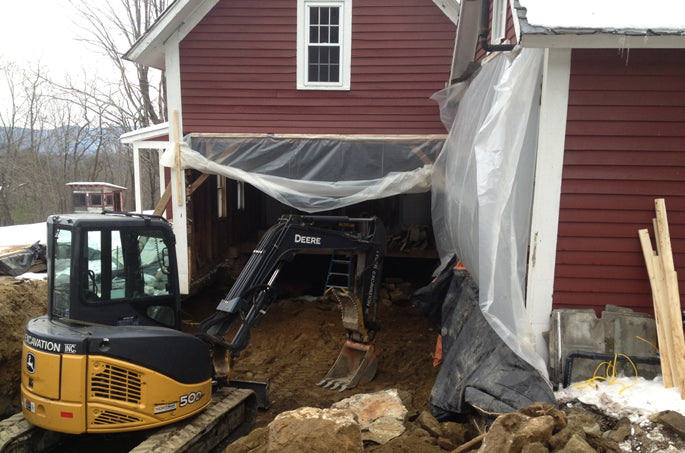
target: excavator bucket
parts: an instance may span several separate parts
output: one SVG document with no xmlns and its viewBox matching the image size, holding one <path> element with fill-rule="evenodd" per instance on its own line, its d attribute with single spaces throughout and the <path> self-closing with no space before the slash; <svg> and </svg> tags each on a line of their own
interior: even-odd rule
<svg viewBox="0 0 685 453">
<path fill-rule="evenodd" d="M 327 374 L 317 385 L 333 389 L 337 389 L 341 392 L 345 390 L 371 381 L 375 376 L 378 362 L 376 349 L 372 343 L 359 343 L 348 339 L 343 346 L 334 364 Z"/>
</svg>

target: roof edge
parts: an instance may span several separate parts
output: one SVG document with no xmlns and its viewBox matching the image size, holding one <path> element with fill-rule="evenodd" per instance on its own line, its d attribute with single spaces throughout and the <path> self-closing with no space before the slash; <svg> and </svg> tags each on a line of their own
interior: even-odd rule
<svg viewBox="0 0 685 453">
<path fill-rule="evenodd" d="M 127 144 L 168 135 L 169 131 L 169 122 L 164 122 L 143 128 L 127 132 L 123 134 L 119 137 L 121 143 Z"/>
<path fill-rule="evenodd" d="M 520 5 L 520 0 L 515 0 L 516 17 L 520 25 L 520 46 L 525 47 L 554 48 L 669 48 L 685 48 L 685 30 L 665 28 L 621 28 L 607 27 L 603 28 L 581 27 L 562 27 L 546 26 L 530 24 L 527 18 L 527 8 Z"/>
<path fill-rule="evenodd" d="M 220 0 L 175 0 L 162 14 L 155 22 L 133 45 L 123 56 L 122 58 L 142 65 L 159 69 L 165 69 L 165 43 L 178 31 L 182 32 L 178 40 L 183 39 L 204 17 Z"/>
</svg>

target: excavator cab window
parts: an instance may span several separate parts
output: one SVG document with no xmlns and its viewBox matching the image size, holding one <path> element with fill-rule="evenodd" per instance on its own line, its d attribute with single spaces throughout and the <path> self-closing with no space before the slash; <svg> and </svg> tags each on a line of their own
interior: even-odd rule
<svg viewBox="0 0 685 453">
<path fill-rule="evenodd" d="M 72 234 L 71 230 L 65 229 L 57 229 L 55 237 L 55 248 L 52 273 L 54 271 L 53 278 L 54 285 L 52 313 L 56 316 L 66 318 L 70 318 L 70 291 L 71 269 L 71 256 Z"/>
<path fill-rule="evenodd" d="M 86 278 L 82 279 L 85 284 L 84 295 L 85 301 L 89 302 L 114 300 L 127 298 L 131 299 L 164 295 L 170 294 L 168 264 L 168 250 L 162 237 L 153 236 L 154 232 L 145 235 L 137 231 L 113 230 L 96 230 L 87 232 L 87 247 L 84 247 Z"/>
</svg>

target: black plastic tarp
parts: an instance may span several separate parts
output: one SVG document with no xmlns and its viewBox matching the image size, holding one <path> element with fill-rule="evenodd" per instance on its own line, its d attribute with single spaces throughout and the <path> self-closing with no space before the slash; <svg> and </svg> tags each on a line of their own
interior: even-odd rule
<svg viewBox="0 0 685 453">
<path fill-rule="evenodd" d="M 35 262 L 39 258 L 44 260 L 46 251 L 44 245 L 41 245 L 38 241 L 36 243 L 20 252 L 10 255 L 0 259 L 0 275 L 17 276 L 27 272 Z"/>
<path fill-rule="evenodd" d="M 412 302 L 430 321 L 442 337 L 442 364 L 430 395 L 430 411 L 439 420 L 454 419 L 477 410 L 484 414 L 496 414 L 512 412 L 537 402 L 556 403 L 552 389 L 547 380 L 533 367 L 514 353 L 492 329 L 482 313 L 478 303 L 478 288 L 476 282 L 464 270 L 454 270 L 452 261 L 431 284 L 416 291 L 412 297 Z"/>
</svg>

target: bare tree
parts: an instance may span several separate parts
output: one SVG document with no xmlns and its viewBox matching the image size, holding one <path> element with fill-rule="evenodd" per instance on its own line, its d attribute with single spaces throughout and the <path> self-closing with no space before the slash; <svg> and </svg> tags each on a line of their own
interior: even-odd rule
<svg viewBox="0 0 685 453">
<path fill-rule="evenodd" d="M 96 73 L 84 72 L 81 76 L 60 82 L 49 78 L 39 66 L 26 70 L 14 64 L 4 65 L 0 62 L 0 81 L 8 95 L 0 106 L 0 226 L 25 221 L 40 221 L 50 214 L 70 209 L 70 194 L 65 185 L 69 181 L 106 179 L 132 188 L 132 149 L 120 144 L 118 138 L 122 133 L 166 121 L 164 73 L 123 60 L 122 55 L 139 39 L 166 7 L 168 0 L 112 0 L 93 2 L 89 0 L 70 0 L 79 11 L 83 42 L 107 56 L 118 76 L 115 81 Z M 158 198 L 158 162 L 156 156 L 143 155 L 142 170 L 146 177 L 144 193 L 152 205 Z M 129 204 L 134 191 L 128 192 Z"/>
<path fill-rule="evenodd" d="M 8 97 L 5 110 L 0 111 L 0 226 L 14 224 L 13 209 L 20 204 L 19 196 L 24 192 L 30 194 L 37 180 L 34 166 L 27 151 L 40 148 L 43 141 L 42 129 L 44 122 L 43 110 L 46 100 L 44 93 L 45 83 L 39 66 L 29 72 L 13 64 L 5 64 L 0 71 L 1 79 L 5 86 Z"/>
<path fill-rule="evenodd" d="M 113 98 L 110 122 L 124 126 L 129 130 L 160 123 L 166 120 L 166 106 L 164 88 L 164 74 L 142 65 L 123 60 L 122 55 L 142 37 L 145 32 L 167 7 L 167 0 L 110 0 L 106 2 L 94 2 L 87 0 L 70 0 L 80 13 L 81 19 L 88 25 L 81 27 L 83 34 L 82 40 L 93 48 L 105 54 L 112 63 L 120 75 L 119 98 Z"/>
<path fill-rule="evenodd" d="M 119 82 L 106 90 L 102 87 L 91 101 L 102 111 L 103 116 L 111 127 L 119 127 L 122 133 L 166 121 L 166 98 L 164 73 L 139 64 L 123 60 L 122 55 L 139 40 L 166 8 L 169 0 L 110 0 L 106 2 L 94 2 L 87 0 L 70 0 L 80 13 L 80 17 L 84 24 L 81 28 L 84 42 L 107 56 L 120 76 Z M 144 193 L 149 195 L 152 206 L 159 197 L 158 166 L 157 155 L 144 153 L 141 162 L 141 170 L 147 177 L 149 184 Z M 129 162 L 133 161 L 132 150 L 127 149 Z M 132 168 L 130 168 L 130 177 L 133 182 Z M 129 204 L 133 191 L 129 191 Z"/>
</svg>

